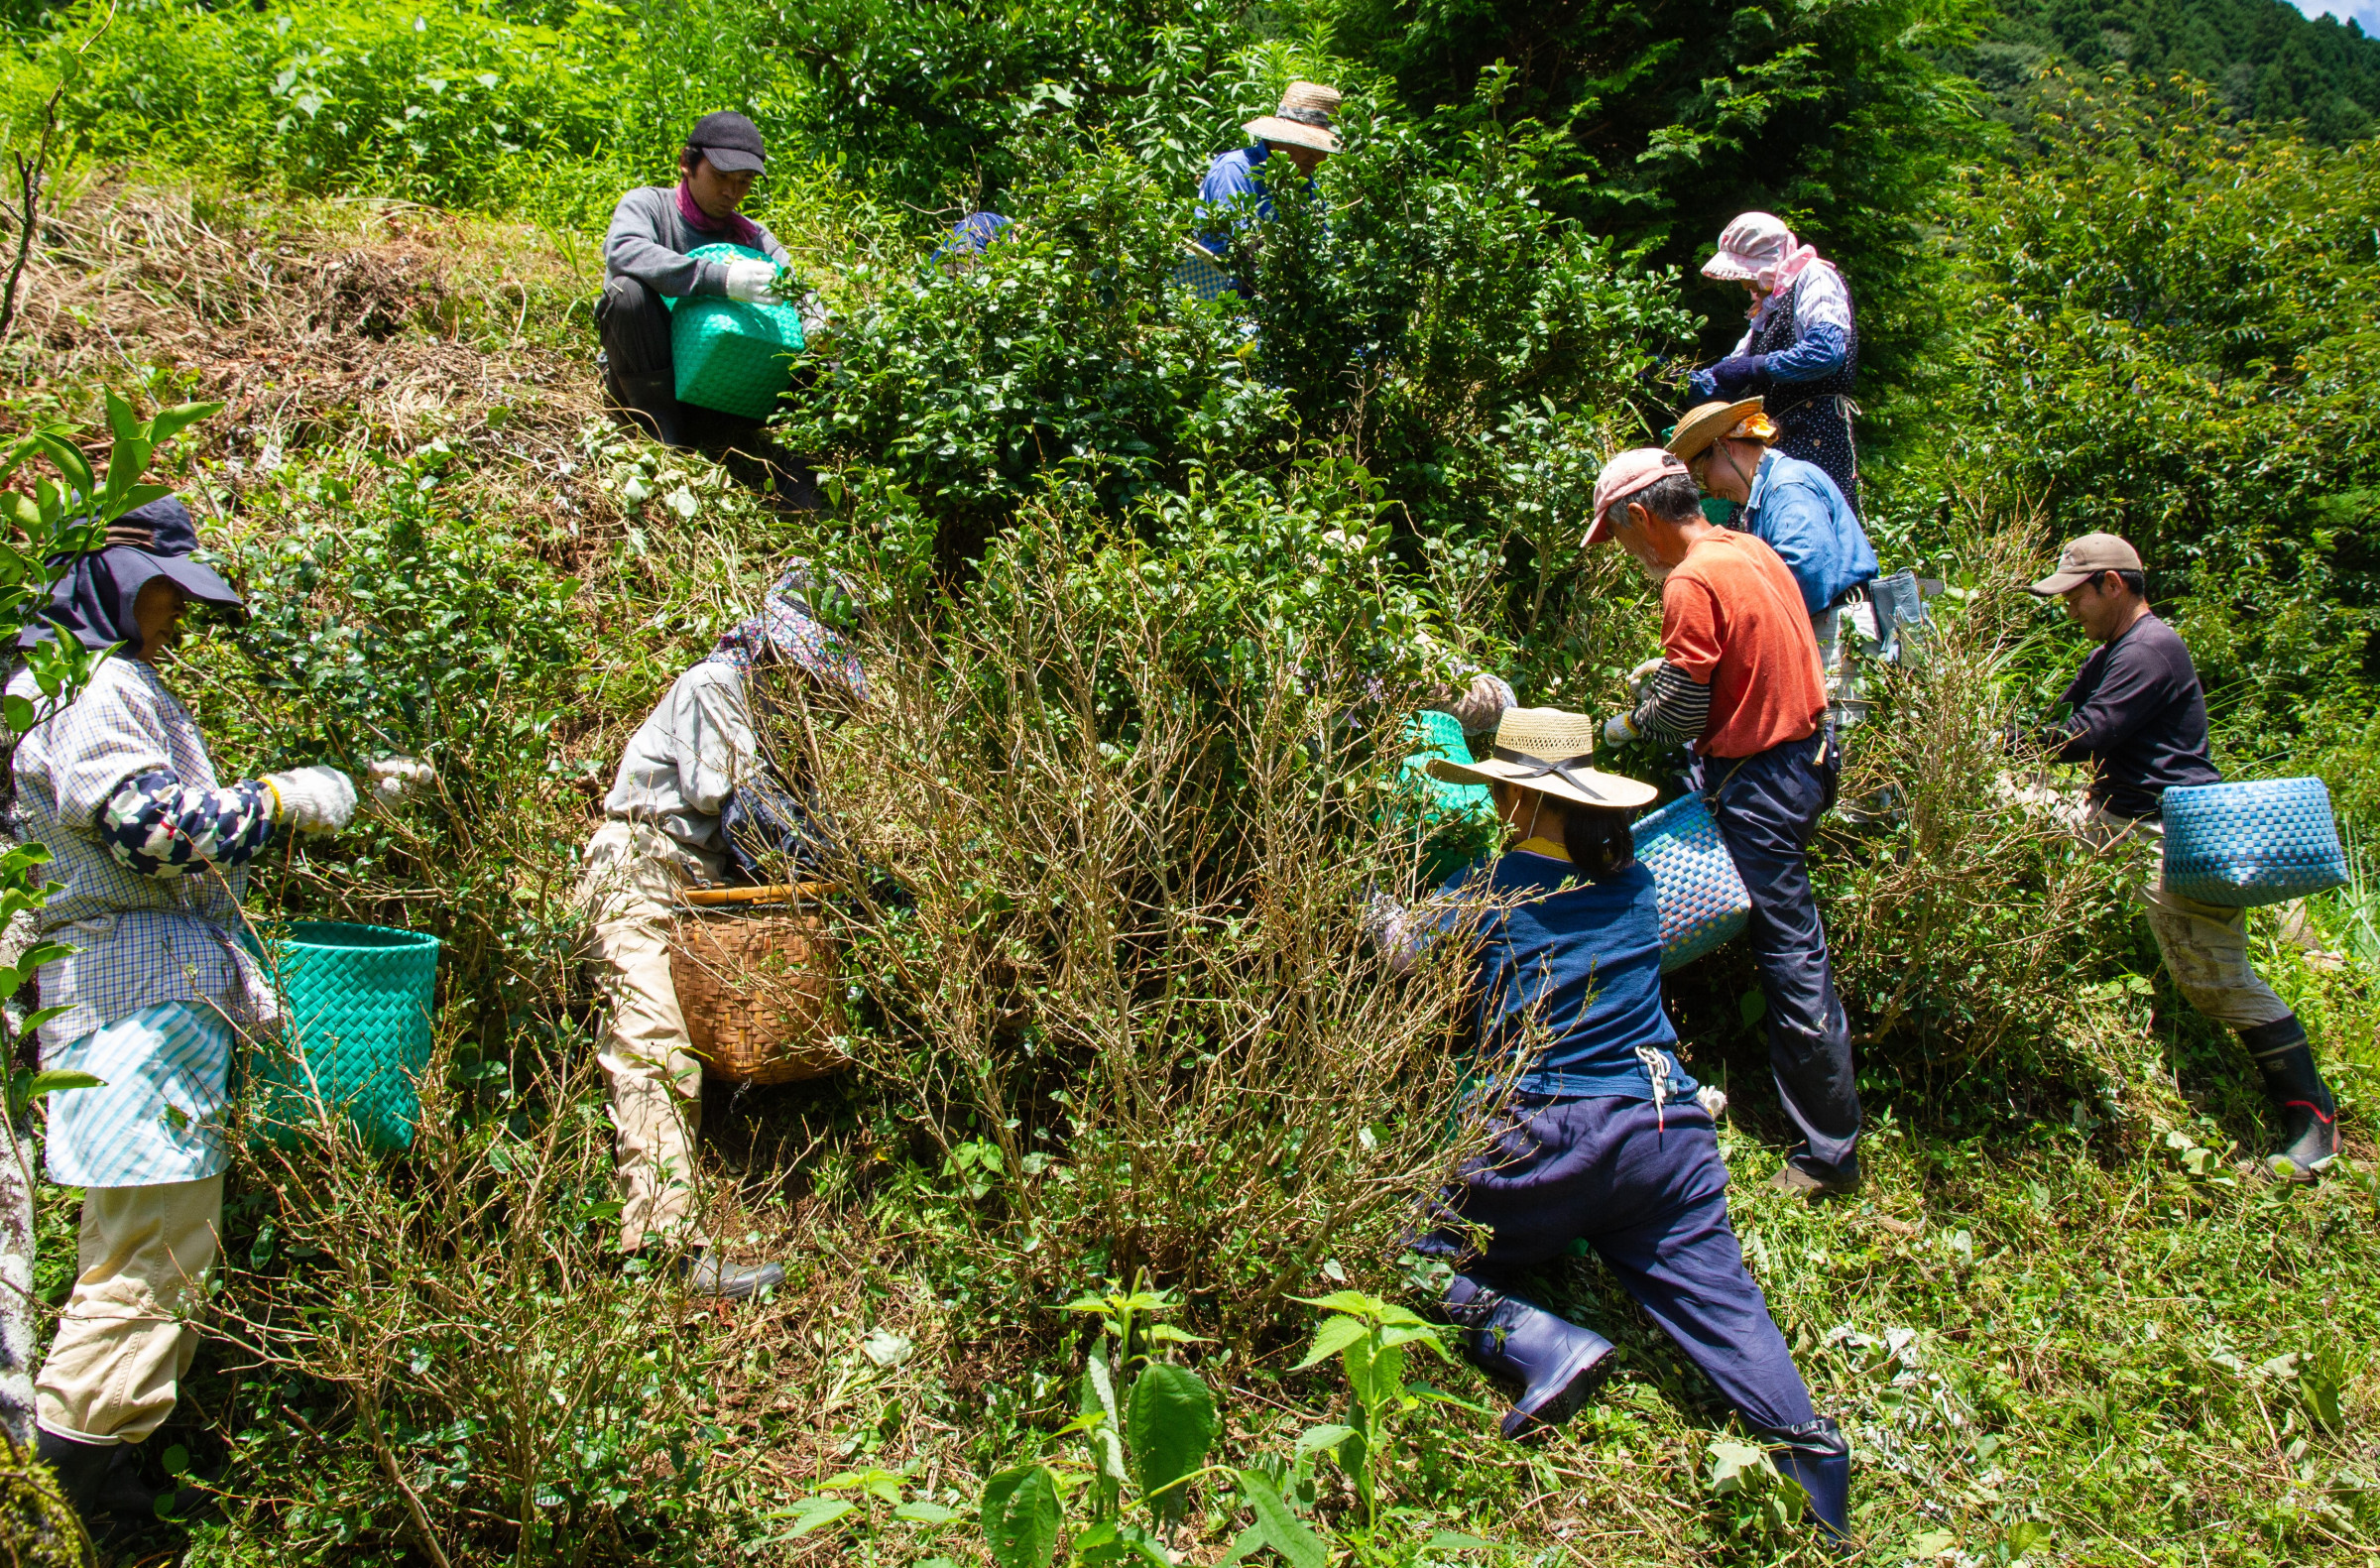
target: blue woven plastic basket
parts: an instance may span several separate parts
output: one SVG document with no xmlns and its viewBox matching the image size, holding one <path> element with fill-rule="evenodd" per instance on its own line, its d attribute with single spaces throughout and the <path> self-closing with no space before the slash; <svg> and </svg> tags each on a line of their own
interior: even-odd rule
<svg viewBox="0 0 2380 1568">
<path fill-rule="evenodd" d="M 2248 907 L 2283 902 L 2345 884 L 2348 870 L 2325 785 L 2319 778 L 2303 778 L 2171 787 L 2163 793 L 2165 886 L 2186 898 L 2221 906 Z"/>
<path fill-rule="evenodd" d="M 345 1107 L 360 1137 L 376 1150 L 409 1147 L 420 1109 L 414 1079 L 427 1061 L 432 1043 L 431 1011 L 439 943 L 436 937 L 405 930 L 338 922 L 296 922 L 267 931 L 268 960 L 278 975 L 285 1002 L 285 1037 L 257 1060 L 258 1115 L 268 1136 L 291 1143 L 291 1127 L 308 1115 L 302 1089 L 308 1082 L 325 1103 Z"/>
<path fill-rule="evenodd" d="M 1173 274 L 1173 281 L 1187 289 L 1200 301 L 1209 302 L 1237 293 L 1236 281 L 1219 265 L 1213 254 L 1191 241 L 1184 241 L 1184 253 Z"/>
<path fill-rule="evenodd" d="M 793 303 L 754 304 L 714 296 L 697 296 L 669 302 L 675 390 L 678 401 L 752 419 L 767 418 L 791 383 L 791 359 L 805 347 L 799 312 Z M 770 260 L 761 251 L 730 244 L 705 245 L 686 254 L 703 261 Z"/>
<path fill-rule="evenodd" d="M 1692 792 L 1631 824 L 1637 856 L 1653 875 L 1661 917 L 1663 952 L 1661 972 L 1669 973 L 1709 953 L 1741 932 L 1748 923 L 1750 897 L 1701 794 Z"/>
</svg>

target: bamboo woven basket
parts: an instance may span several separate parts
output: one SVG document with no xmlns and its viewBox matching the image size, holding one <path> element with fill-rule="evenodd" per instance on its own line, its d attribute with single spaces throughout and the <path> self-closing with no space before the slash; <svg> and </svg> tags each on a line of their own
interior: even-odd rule
<svg viewBox="0 0 2380 1568">
<path fill-rule="evenodd" d="M 844 1066 L 846 1058 L 831 1042 L 845 1028 L 838 957 L 822 916 L 801 910 L 800 901 L 819 890 L 806 883 L 798 888 L 696 890 L 684 895 L 671 945 L 671 973 L 693 1051 L 714 1076 L 731 1083 L 764 1086 L 816 1078 Z"/>
</svg>

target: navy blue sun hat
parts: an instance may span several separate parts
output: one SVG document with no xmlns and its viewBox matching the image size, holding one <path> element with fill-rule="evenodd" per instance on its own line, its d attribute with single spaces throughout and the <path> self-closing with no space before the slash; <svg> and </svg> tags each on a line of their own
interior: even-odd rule
<svg viewBox="0 0 2380 1568">
<path fill-rule="evenodd" d="M 143 586 L 161 575 L 176 583 L 191 600 L 239 611 L 246 607 L 237 592 L 215 571 L 191 557 L 198 543 L 194 522 L 183 503 L 170 495 L 125 513 L 107 527 L 104 546 L 73 557 L 65 574 L 54 586 L 50 603 L 16 641 L 27 649 L 65 631 L 93 650 L 121 644 L 136 655 L 140 639 L 132 608 Z"/>
</svg>

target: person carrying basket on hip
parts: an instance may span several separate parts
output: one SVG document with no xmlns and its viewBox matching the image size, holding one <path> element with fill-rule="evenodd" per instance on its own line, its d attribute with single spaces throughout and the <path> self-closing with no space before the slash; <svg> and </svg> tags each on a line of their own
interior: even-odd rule
<svg viewBox="0 0 2380 1568">
<path fill-rule="evenodd" d="M 2257 974 L 2248 957 L 2245 910 L 2201 903 L 2167 888 L 2163 860 L 2162 798 L 2167 788 L 2221 783 L 2211 760 L 2205 698 L 2190 653 L 2177 633 L 2150 609 L 2142 558 L 2128 541 L 2096 532 L 2066 544 L 2052 574 L 2027 586 L 2038 597 L 2063 599 L 2065 611 L 2098 646 L 2061 696 L 2070 716 L 2032 737 L 2057 763 L 2088 763 L 2093 777 L 2075 826 L 2084 839 L 2102 850 L 2135 848 L 2159 861 L 2140 894 L 2160 955 L 2185 1000 L 2201 1014 L 2235 1030 L 2258 1069 L 2284 1139 L 2279 1149 L 2243 1168 L 2285 1180 L 2310 1181 L 2333 1163 L 2339 1151 L 2335 1102 L 2317 1066 L 2305 1028 L 2294 1013 Z"/>
</svg>

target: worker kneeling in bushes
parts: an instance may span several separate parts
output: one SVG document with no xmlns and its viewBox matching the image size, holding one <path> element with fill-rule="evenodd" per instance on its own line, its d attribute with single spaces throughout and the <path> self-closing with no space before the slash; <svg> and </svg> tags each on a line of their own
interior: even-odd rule
<svg viewBox="0 0 2380 1568">
<path fill-rule="evenodd" d="M 775 820 L 771 836 L 779 837 L 790 808 L 761 756 L 753 716 L 756 673 L 781 695 L 791 685 L 810 695 L 865 696 L 864 675 L 841 642 L 813 613 L 810 581 L 796 568 L 772 587 L 760 613 L 722 635 L 715 651 L 683 673 L 631 739 L 604 806 L 605 820 L 586 846 L 579 899 L 593 922 L 592 955 L 609 1013 L 599 1057 L 610 1084 L 622 1211 L 621 1248 L 635 1253 L 660 1243 L 688 1242 L 683 1266 L 690 1289 L 738 1298 L 782 1281 L 781 1266 L 724 1264 L 689 1230 L 694 1206 L 692 1141 L 699 1122 L 702 1063 L 694 1056 L 673 981 L 669 952 L 674 901 L 683 887 L 725 882 L 731 846 L 725 818 L 746 813 Z"/>
<path fill-rule="evenodd" d="M 743 115 L 724 112 L 706 115 L 693 127 L 680 154 L 681 180 L 676 186 L 640 187 L 626 193 L 615 208 L 605 240 L 606 285 L 595 313 L 601 337 L 607 396 L 642 429 L 666 444 L 679 447 L 742 447 L 758 454 L 760 422 L 678 401 L 668 300 L 711 295 L 748 302 L 774 302 L 777 270 L 791 259 L 775 235 L 739 211 L 766 165 L 760 131 Z M 762 252 L 769 260 L 694 260 L 689 252 L 723 242 Z"/>
<path fill-rule="evenodd" d="M 13 833 L 51 849 L 50 876 L 60 888 L 34 916 L 40 937 L 73 949 L 39 971 L 43 1007 L 60 1010 L 40 1027 L 44 1069 L 90 1074 L 98 1086 L 57 1092 L 48 1100 L 47 1168 L 52 1182 L 84 1189 L 75 1283 L 36 1383 L 37 1448 L 96 1540 L 119 1543 L 157 1518 L 137 1449 L 172 1413 L 199 1341 L 186 1312 L 200 1302 L 219 1245 L 234 1040 L 267 1031 L 281 1012 L 272 983 L 240 940 L 248 867 L 277 824 L 300 832 L 338 830 L 353 818 L 358 794 L 346 774 L 316 765 L 220 786 L 203 735 L 155 664 L 178 641 L 180 616 L 192 601 L 238 611 L 243 603 L 217 573 L 192 559 L 196 532 L 185 506 L 170 496 L 129 512 L 107 528 L 105 547 L 73 558 L 21 649 L 68 636 L 92 650 L 119 649 L 60 709 L 20 660 L 6 686 L 41 716 L 15 744 Z M 393 797 L 428 773 L 410 759 L 386 759 L 371 769 L 383 795 Z"/>
<path fill-rule="evenodd" d="M 1488 762 L 1432 762 L 1431 773 L 1450 782 L 1488 785 L 1515 846 L 1447 883 L 1448 909 L 1431 931 L 1413 931 L 1400 910 L 1380 909 L 1375 927 L 1396 968 L 1438 935 L 1476 942 L 1476 1034 L 1482 1078 L 1504 1075 L 1524 1051 L 1531 1053 L 1497 1115 L 1491 1146 L 1469 1164 L 1421 1251 L 1458 1263 L 1443 1304 L 1482 1369 L 1523 1386 L 1502 1432 L 1522 1439 L 1566 1422 L 1608 1377 L 1617 1354 L 1609 1341 L 1513 1293 L 1513 1277 L 1588 1243 L 1644 1310 L 1713 1381 L 1810 1497 L 1815 1514 L 1837 1537 L 1847 1533 L 1848 1449 L 1833 1420 L 1819 1417 L 1730 1227 L 1714 1121 L 1673 1051 L 1678 1037 L 1662 1007 L 1660 916 L 1651 873 L 1636 860 L 1628 813 L 1655 797 L 1653 786 L 1591 768 L 1595 721 L 1563 710 L 1510 708 L 1497 726 Z"/>
</svg>

